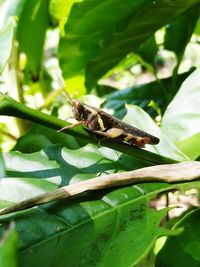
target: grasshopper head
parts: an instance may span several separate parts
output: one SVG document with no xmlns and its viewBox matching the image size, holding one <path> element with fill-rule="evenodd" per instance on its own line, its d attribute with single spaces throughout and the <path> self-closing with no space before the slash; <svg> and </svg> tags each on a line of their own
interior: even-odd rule
<svg viewBox="0 0 200 267">
<path fill-rule="evenodd" d="M 72 110 L 74 118 L 78 121 L 84 120 L 85 116 L 85 110 L 84 105 L 80 102 L 82 101 L 76 100 L 74 102 L 73 100 L 73 105 Z"/>
</svg>

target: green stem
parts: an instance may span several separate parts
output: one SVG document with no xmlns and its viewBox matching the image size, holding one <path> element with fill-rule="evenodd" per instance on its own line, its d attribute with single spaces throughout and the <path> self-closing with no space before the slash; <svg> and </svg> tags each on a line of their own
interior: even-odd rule
<svg viewBox="0 0 200 267">
<path fill-rule="evenodd" d="M 20 118 L 31 121 L 56 130 L 60 129 L 69 124 L 68 123 L 55 117 L 30 108 L 24 105 L 5 95 L 1 95 L 0 98 L 0 115 L 14 116 Z M 104 141 L 101 143 L 105 146 L 110 148 L 132 156 L 152 163 L 152 164 L 175 163 L 176 161 L 147 151 L 122 143 L 116 143 L 108 141 Z M 93 134 L 88 131 L 84 130 L 84 128 L 79 126 L 75 128 L 66 130 L 66 133 L 80 138 L 86 140 L 90 143 L 98 144 L 97 139 L 93 138 Z"/>
</svg>

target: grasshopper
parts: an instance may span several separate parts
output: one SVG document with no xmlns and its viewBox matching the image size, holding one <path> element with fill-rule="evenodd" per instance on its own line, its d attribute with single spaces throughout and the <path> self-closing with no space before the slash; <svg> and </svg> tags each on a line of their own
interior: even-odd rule
<svg viewBox="0 0 200 267">
<path fill-rule="evenodd" d="M 126 123 L 103 111 L 99 109 L 86 104 L 79 100 L 73 100 L 67 91 L 61 80 L 59 78 L 59 82 L 62 87 L 61 87 L 66 95 L 72 106 L 72 110 L 73 116 L 77 121 L 77 123 L 66 126 L 59 130 L 58 131 L 60 132 L 67 129 L 75 127 L 82 124 L 83 125 L 92 132 L 96 134 L 100 137 L 99 144 L 103 140 L 107 139 L 116 142 L 122 142 L 142 148 L 147 144 L 154 145 L 159 143 L 159 139 L 156 137 L 141 130 Z"/>
</svg>

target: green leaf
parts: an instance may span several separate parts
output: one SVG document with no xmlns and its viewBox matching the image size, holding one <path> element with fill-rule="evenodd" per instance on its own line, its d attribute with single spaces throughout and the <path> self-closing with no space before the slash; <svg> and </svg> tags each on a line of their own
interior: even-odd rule
<svg viewBox="0 0 200 267">
<path fill-rule="evenodd" d="M 80 141 L 74 137 L 69 135 L 63 135 L 63 134 L 49 128 L 40 125 L 34 124 L 29 131 L 19 138 L 18 138 L 17 142 L 15 146 L 12 150 L 19 151 L 25 153 L 33 153 L 53 144 L 61 144 L 66 147 L 71 149 L 75 149 L 80 148 L 81 144 L 80 146 L 81 141 Z M 82 143 L 84 143 L 83 140 Z"/>
<path fill-rule="evenodd" d="M 197 35 L 200 35 L 200 19 L 199 19 L 196 26 L 194 33 Z"/>
<path fill-rule="evenodd" d="M 1 152 L 0 154 L 0 178 L 5 177 L 5 169 L 3 157 Z"/>
<path fill-rule="evenodd" d="M 166 28 L 166 33 L 164 39 L 164 48 L 172 51 L 176 53 L 177 63 L 173 71 L 173 78 L 174 78 L 172 87 L 175 92 L 176 90 L 177 75 L 178 73 L 179 67 L 181 63 L 187 46 L 193 33 L 199 17 L 200 5 L 192 8 L 180 16 L 175 20 L 168 24 Z"/>
<path fill-rule="evenodd" d="M 114 75 L 117 73 L 125 72 L 123 71 L 126 70 L 130 71 L 130 70 L 133 66 L 135 64 L 139 62 L 140 63 L 151 72 L 154 73 L 155 71 L 155 57 L 157 53 L 158 49 L 158 48 L 154 35 L 153 35 L 140 45 L 134 52 L 135 53 L 130 53 L 115 66 L 115 67 L 108 71 L 104 77 L 102 77 L 103 79 L 110 76 Z"/>
<path fill-rule="evenodd" d="M 12 16 L 18 16 L 18 23 L 16 31 L 16 37 L 19 43 L 19 53 L 24 52 L 27 58 L 27 71 L 31 76 L 34 81 L 37 80 L 41 66 L 41 63 L 43 54 L 43 50 L 46 32 L 49 22 L 48 5 L 49 0 L 17 0 L 13 2 L 12 0 L 8 0 L 7 7 L 7 11 L 5 17 Z"/>
<path fill-rule="evenodd" d="M 13 16 L 17 16 L 18 18 L 21 14 L 23 10 L 25 4 L 27 0 L 15 0 L 13 3 L 13 0 L 7 0 L 6 3 L 6 7 L 3 8 L 5 8 L 4 13 L 3 15 L 2 13 L 4 19 L 4 23 L 8 18 L 8 17 Z"/>
<path fill-rule="evenodd" d="M 82 179 L 85 177 L 85 174 L 94 176 L 100 173 L 107 172 L 114 172 L 117 170 L 126 170 L 135 169 L 140 167 L 149 166 L 147 163 L 124 155 L 116 151 L 104 147 L 98 148 L 93 145 L 88 145 L 76 150 L 66 149 L 59 145 L 54 145 L 47 147 L 42 151 L 30 154 L 24 154 L 17 152 L 11 152 L 3 155 L 7 172 L 6 173 L 11 176 L 14 180 L 18 181 L 17 177 L 24 177 L 23 183 L 30 182 L 31 178 L 33 178 L 33 183 L 37 183 L 39 182 L 38 178 L 44 178 L 43 183 L 47 182 L 48 186 L 53 186 L 52 190 L 60 183 L 68 184 L 72 176 L 76 180 L 76 176 Z M 29 193 L 24 193 L 24 197 L 29 196 Z M 3 181 L 0 190 L 3 190 Z M 9 183 L 8 179 L 6 179 L 7 183 Z M 8 187 L 6 190 L 8 194 Z M 45 171 L 46 168 L 49 171 Z"/>
<path fill-rule="evenodd" d="M 175 52 L 177 56 L 179 62 L 177 63 L 179 64 L 181 60 L 184 53 L 186 47 L 193 33 L 194 29 L 199 17 L 199 8 L 195 6 L 187 11 L 187 12 L 183 14 L 173 21 L 167 25 L 166 30 L 166 32 L 164 42 L 164 48 Z"/>
<path fill-rule="evenodd" d="M 124 267 L 132 265 L 137 262 L 145 255 L 147 250 L 152 246 L 154 240 L 159 236 L 163 234 L 167 234 L 167 231 L 158 226 L 162 218 L 165 214 L 167 210 L 155 211 L 147 207 L 148 200 L 148 196 L 142 195 L 137 188 L 131 187 L 114 191 L 98 199 L 78 203 L 76 202 L 70 204 L 66 202 L 53 205 L 44 209 L 37 209 L 16 217 L 16 225 L 17 229 L 20 234 L 20 259 L 21 267 L 26 266 L 66 266 L 66 261 L 69 266 L 109 266 Z"/>
<path fill-rule="evenodd" d="M 68 0 L 67 5 L 65 0 L 50 0 L 49 5 L 49 12 L 51 16 L 58 20 L 61 24 L 65 22 L 70 12 L 72 5 L 77 2 L 79 2 L 82 0 Z"/>
<path fill-rule="evenodd" d="M 62 70 L 65 77 L 70 77 L 83 72 L 83 69 L 89 60 L 91 60 L 98 52 L 100 48 L 100 42 L 111 34 L 115 29 L 116 24 L 121 24 L 122 21 L 127 19 L 132 13 L 136 12 L 139 7 L 142 7 L 146 0 L 139 1 L 135 2 L 131 1 L 125 2 L 127 3 L 118 0 L 104 1 L 99 2 L 98 0 L 93 1 L 89 0 L 85 0 L 84 2 L 78 3 L 72 7 L 68 20 L 65 26 L 65 30 L 66 34 L 63 38 L 61 38 L 58 51 Z M 120 26 L 125 26 L 126 21 Z M 112 9 L 112 16 L 110 16 L 110 12 Z M 115 7 L 113 10 L 113 5 Z"/>
<path fill-rule="evenodd" d="M 1 74 L 6 64 L 9 57 L 11 51 L 12 45 L 13 34 L 15 26 L 15 22 L 13 18 L 9 18 L 7 23 L 5 27 L 0 30 L 0 74 Z"/>
<path fill-rule="evenodd" d="M 150 210 L 146 214 L 147 205 L 146 194 L 141 202 L 132 205 L 132 201 L 127 203 L 127 208 L 122 210 L 116 205 L 121 205 L 123 201 L 139 196 L 144 195 L 136 188 L 130 189 L 123 189 L 118 200 L 115 195 L 119 193 L 112 193 L 111 197 L 105 196 L 105 200 L 100 200 L 98 194 L 94 194 L 99 198 L 89 202 L 80 203 L 73 202 L 68 204 L 60 202 L 59 206 L 55 207 L 57 214 L 55 214 L 51 206 L 49 211 L 45 210 L 37 209 L 36 213 L 31 211 L 28 217 L 16 217 L 16 224 L 20 235 L 21 261 L 22 267 L 28 264 L 43 266 L 47 266 L 48 260 L 51 267 L 55 262 L 60 261 L 59 266 L 64 266 L 68 261 L 70 266 L 81 259 L 80 266 L 88 266 L 88 261 L 93 261 L 97 260 L 97 253 L 100 248 L 106 246 L 102 252 L 100 250 L 100 261 L 110 261 L 114 260 L 106 257 L 107 250 L 111 245 L 112 235 L 118 210 L 119 209 L 120 213 L 118 235 L 123 243 L 123 232 L 129 237 L 129 229 L 134 230 L 134 226 L 139 227 L 138 223 L 142 220 L 145 225 L 145 220 L 152 220 L 152 228 L 155 222 L 157 225 L 165 213 L 165 211 L 158 213 Z M 18 152 L 12 152 L 4 155 L 8 177 L 3 179 L 1 183 L 0 192 L 1 206 L 6 205 L 48 191 L 55 189 L 59 184 L 65 184 L 95 176 L 97 172 L 101 173 L 105 171 L 110 172 L 126 169 L 128 164 L 123 156 L 109 149 L 95 147 L 90 145 L 78 150 L 70 150 L 56 146 L 47 148 L 42 152 L 31 154 L 22 154 Z M 53 258 L 49 257 L 42 257 L 40 253 L 44 254 L 45 246 L 50 252 L 58 238 L 60 239 L 61 243 L 56 245 L 57 252 L 55 253 Z M 62 251 L 62 242 L 74 242 L 70 246 L 73 250 Z M 131 168 L 144 166 L 144 162 L 134 161 L 130 162 Z M 160 235 L 164 230 L 158 228 L 155 232 L 155 236 Z M 97 247 L 94 254 L 89 253 L 91 247 Z M 151 245 L 152 237 L 146 242 L 145 247 Z M 34 253 L 29 254 L 30 249 L 35 245 L 36 251 L 33 249 Z M 83 246 L 87 247 L 84 257 L 82 253 Z M 140 254 L 140 250 L 145 253 L 144 248 L 138 248 L 138 254 Z M 94 219 L 96 232 L 92 231 L 93 225 Z M 125 214 L 131 214 L 124 220 Z M 133 261 L 133 255 L 132 257 L 126 261 Z M 116 243 L 116 247 L 112 253 L 119 247 Z M 132 255 L 132 249 L 128 252 Z M 40 254 L 33 256 L 35 252 Z M 152 218 L 148 216 L 152 213 Z M 61 239 L 57 235 L 62 235 Z M 30 232 L 32 233 L 30 241 Z M 41 240 L 44 245 L 41 246 Z M 130 224 L 132 219 L 133 225 Z M 73 257 L 69 256 L 73 253 Z M 134 257 L 138 257 L 137 253 Z M 115 204 L 115 201 L 120 202 Z"/>
<path fill-rule="evenodd" d="M 175 225 L 175 229 L 183 227 L 184 231 L 180 235 L 168 238 L 164 246 L 161 250 L 157 256 L 156 263 L 156 267 L 174 267 L 178 265 L 182 267 L 196 267 L 200 266 L 200 244 L 199 240 L 200 230 L 199 219 L 200 213 L 200 209 L 196 209 L 188 214 L 179 222 Z"/>
<path fill-rule="evenodd" d="M 0 241 L 0 266 L 5 267 L 16 267 L 18 266 L 17 261 L 17 234 L 13 224 L 12 223 L 7 231 L 6 230 L 1 240 Z"/>
<path fill-rule="evenodd" d="M 167 108 L 167 109 L 163 117 L 162 124 L 162 128 L 165 133 L 175 142 L 180 144 L 181 140 L 183 143 L 185 139 L 190 137 L 200 132 L 200 87 L 199 82 L 200 72 L 200 68 L 197 69 L 187 78 L 174 98 Z M 194 142 L 190 150 L 194 150 L 199 140 L 194 139 L 195 143 Z"/>
<path fill-rule="evenodd" d="M 200 133 L 197 133 L 184 140 L 183 140 L 179 143 L 177 143 L 177 147 L 185 154 L 191 159 L 193 160 L 197 159 L 200 155 L 200 141 L 199 143 L 200 137 Z"/>
<path fill-rule="evenodd" d="M 19 19 L 16 36 L 19 43 L 19 52 L 25 53 L 27 57 L 27 68 L 33 79 L 37 79 L 41 66 L 42 57 L 46 31 L 48 26 L 49 19 L 48 14 L 48 0 L 31 0 L 27 1 L 27 0 L 20 4 L 21 5 L 16 5 L 16 9 L 11 10 L 14 14 L 18 13 Z M 12 5 L 12 3 L 9 4 Z"/>
<path fill-rule="evenodd" d="M 157 81 L 136 86 L 127 88 L 122 90 L 119 90 L 107 96 L 104 106 L 109 109 L 113 109 L 115 112 L 115 116 L 119 117 L 120 119 L 123 118 L 126 113 L 125 105 L 126 103 L 131 104 L 138 105 L 151 115 L 155 115 L 155 113 L 148 105 L 152 100 L 159 105 L 163 114 L 173 95 L 171 91 L 173 80 L 170 76 L 170 78 L 161 79 L 159 82 Z M 177 80 L 177 91 L 185 79 L 191 72 L 188 72 L 178 75 Z"/>
<path fill-rule="evenodd" d="M 139 62 L 140 62 L 145 66 L 152 72 L 156 71 L 155 70 L 155 57 L 158 51 L 158 47 L 155 38 L 155 36 L 153 35 L 149 38 L 143 43 L 139 46 L 135 53 L 139 56 Z"/>
<path fill-rule="evenodd" d="M 96 1 L 86 0 L 73 6 L 70 13 L 69 18 L 65 26 L 66 35 L 61 39 L 58 49 L 60 64 L 65 78 L 81 75 L 86 71 L 87 84 L 91 85 L 95 82 L 125 57 L 128 53 L 133 52 L 158 29 L 170 21 L 174 17 L 179 15 L 200 1 L 195 0 L 189 1 L 184 0 L 151 2 L 143 0 L 139 1 L 131 1 L 125 2 L 113 0 L 111 1 Z M 151 13 L 155 15 L 152 23 Z"/>
<path fill-rule="evenodd" d="M 175 145 L 162 131 L 162 129 L 157 126 L 148 114 L 143 111 L 142 109 L 137 106 L 127 105 L 127 114 L 124 118 L 124 121 L 130 124 L 157 137 L 160 139 L 160 143 L 157 145 L 152 146 L 152 145 L 147 146 L 145 149 L 146 150 L 156 153 L 162 156 L 165 156 L 178 161 L 182 161 L 189 160 L 189 158 L 180 151 Z"/>
<path fill-rule="evenodd" d="M 183 13 L 188 9 L 194 6 L 200 2 L 198 1 L 184 1 L 180 0 L 176 1 L 168 1 L 162 0 L 160 1 L 148 1 L 134 13 L 129 18 L 129 22 L 124 30 L 122 31 L 116 27 L 116 32 L 113 32 L 113 34 L 107 38 L 101 46 L 100 50 L 96 56 L 96 58 L 89 62 L 86 68 L 86 85 L 91 88 L 98 80 L 103 75 L 129 53 L 136 49 L 154 33 L 160 28 L 165 25 L 174 18 L 179 15 Z"/>
<path fill-rule="evenodd" d="M 19 237 L 20 261 L 20 267 L 27 266 L 35 267 L 52 266 L 66 267 L 66 261 L 69 266 L 79 266 L 86 267 L 94 265 L 105 266 L 127 267 L 137 263 L 143 258 L 152 246 L 157 237 L 172 233 L 160 227 L 160 222 L 168 209 L 156 211 L 148 207 L 148 202 L 160 192 L 176 189 L 185 189 L 200 186 L 199 182 L 185 184 L 171 185 L 164 183 L 147 183 L 120 188 L 85 194 L 77 198 L 60 201 L 11 215 L 1 216 L 1 223 L 0 232 L 3 232 L 10 220 L 14 220 Z M 143 167 L 146 163 L 130 158 L 124 158 L 115 151 L 105 148 L 99 148 L 89 145 L 77 150 L 72 150 L 56 146 L 47 147 L 44 151 L 31 154 L 24 154 L 17 152 L 11 152 L 4 155 L 7 177 L 1 180 L 0 195 L 0 206 L 4 207 L 48 191 L 55 189 L 59 186 L 94 177 L 97 173 L 112 172 Z"/>
</svg>

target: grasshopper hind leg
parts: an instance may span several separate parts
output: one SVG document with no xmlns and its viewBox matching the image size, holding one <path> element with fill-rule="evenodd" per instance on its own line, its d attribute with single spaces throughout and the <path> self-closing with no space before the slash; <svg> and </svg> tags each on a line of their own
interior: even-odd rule
<svg viewBox="0 0 200 267">
<path fill-rule="evenodd" d="M 120 137 L 121 136 L 123 135 L 123 130 L 118 128 L 112 128 L 108 129 L 108 130 L 104 132 L 105 131 L 93 131 L 97 134 L 101 136 L 103 136 L 103 138 L 99 139 L 98 144 L 100 147 L 101 142 L 105 140 L 111 139 L 113 141 L 117 141 Z"/>
<path fill-rule="evenodd" d="M 104 137 L 98 141 L 98 145 L 100 145 L 103 140 L 109 140 L 109 139 L 116 142 L 124 142 L 130 144 L 128 145 L 133 145 L 138 147 L 140 148 L 144 148 L 146 144 L 147 144 L 150 142 L 150 138 L 146 137 L 135 136 L 129 133 L 123 131 L 125 130 L 118 128 L 111 128 L 106 131 L 95 131 L 95 133 L 99 134 L 99 135 Z"/>
</svg>

